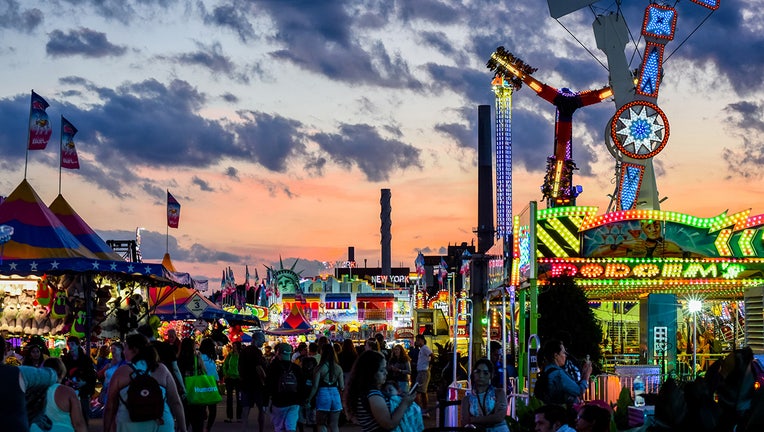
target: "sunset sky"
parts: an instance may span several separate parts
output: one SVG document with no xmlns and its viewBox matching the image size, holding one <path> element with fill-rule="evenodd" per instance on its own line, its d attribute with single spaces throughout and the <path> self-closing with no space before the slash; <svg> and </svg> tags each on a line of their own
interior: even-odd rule
<svg viewBox="0 0 764 432">
<path fill-rule="evenodd" d="M 46 151 L 29 152 L 28 180 L 48 205 L 58 194 L 59 119 L 62 114 L 80 130 L 75 139 L 81 170 L 63 172 L 63 196 L 104 239 L 132 239 L 141 226 L 144 260 L 158 263 L 165 251 L 166 189 L 182 204 L 179 229 L 171 229 L 169 250 L 177 269 L 218 284 L 223 267 L 231 266 L 241 283 L 246 265 L 264 275 L 264 265 L 300 258 L 295 269 L 307 276 L 316 275 L 321 263 L 345 260 L 348 246 L 355 246 L 357 263 L 378 266 L 380 259 L 380 188 L 392 190 L 392 264 L 412 267 L 416 253 L 442 254 L 449 243 L 473 242 L 477 220 L 477 106 L 494 103 L 486 61 L 499 44 L 539 70 L 533 76 L 549 85 L 578 91 L 604 87 L 608 78 L 605 55 L 597 50 L 591 26 L 596 14 L 607 13 L 614 3 L 604 1 L 554 21 L 544 1 L 401 1 L 236 0 L 232 1 L 120 0 L 0 0 L 0 171 L 0 195 L 8 195 L 24 177 L 25 144 L 31 88 L 47 100 L 54 133 Z M 667 148 L 654 159 L 660 196 L 668 198 L 661 208 L 703 217 L 751 208 L 754 214 L 764 213 L 760 168 L 764 161 L 763 114 L 764 12 L 759 0 L 727 0 L 701 25 L 710 11 L 690 1 L 679 1 L 676 39 L 668 44 L 659 104 L 669 118 L 671 135 Z M 540 196 L 547 156 L 553 151 L 554 109 L 524 86 L 513 98 L 514 211 Z M 577 203 L 606 208 L 614 188 L 614 163 L 603 142 L 604 127 L 616 109 L 612 100 L 577 111 L 574 117 L 574 158 L 580 170 L 573 180 L 585 188 Z M 623 7 L 635 43 L 626 47 L 631 69 L 639 67 L 644 41 L 638 37 L 646 1 L 625 0 Z"/>
</svg>

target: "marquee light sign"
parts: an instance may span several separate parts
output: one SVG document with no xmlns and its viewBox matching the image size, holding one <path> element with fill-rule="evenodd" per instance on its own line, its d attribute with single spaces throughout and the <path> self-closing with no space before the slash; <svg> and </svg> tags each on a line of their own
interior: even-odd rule
<svg viewBox="0 0 764 432">
<path fill-rule="evenodd" d="M 682 262 L 659 260 L 655 260 L 648 262 L 641 260 L 626 260 L 611 262 L 598 262 L 594 260 L 567 261 L 557 260 L 540 260 L 540 265 L 548 270 L 548 274 L 552 277 L 567 276 L 589 279 L 652 279 L 659 278 L 678 279 L 696 279 L 700 280 L 715 279 L 722 279 L 731 280 L 739 278 L 748 270 L 764 270 L 764 260 L 760 260 L 744 263 L 732 261 L 720 261 L 706 262 L 698 260 L 689 260 Z"/>
</svg>

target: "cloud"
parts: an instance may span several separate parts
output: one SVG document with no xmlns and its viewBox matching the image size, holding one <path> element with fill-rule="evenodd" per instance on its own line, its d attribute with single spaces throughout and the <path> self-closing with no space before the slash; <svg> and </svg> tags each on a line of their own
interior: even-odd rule
<svg viewBox="0 0 764 432">
<path fill-rule="evenodd" d="M 761 176 L 761 167 L 764 163 L 764 140 L 760 139 L 764 131 L 764 104 L 750 101 L 742 101 L 727 105 L 724 110 L 727 114 L 728 131 L 740 139 L 740 144 L 736 147 L 725 147 L 722 156 L 727 164 L 729 172 L 747 178 L 757 178 Z"/>
<path fill-rule="evenodd" d="M 50 33 L 46 48 L 47 54 L 55 57 L 64 56 L 81 55 L 85 57 L 99 58 L 109 56 L 121 56 L 126 52 L 126 48 L 122 46 L 118 46 L 110 43 L 107 38 L 105 33 L 98 32 L 87 28 L 82 28 L 75 30 L 71 30 L 66 34 L 60 30 L 54 30 Z"/>
<path fill-rule="evenodd" d="M 303 155 L 305 151 L 304 134 L 300 132 L 301 122 L 276 115 L 253 111 L 243 111 L 238 114 L 245 123 L 235 126 L 235 130 L 238 137 L 238 142 L 242 152 L 271 171 L 284 172 L 288 169 L 287 163 L 290 157 L 297 157 Z"/>
<path fill-rule="evenodd" d="M 418 90 L 423 89 L 423 84 L 413 76 L 406 61 L 398 54 L 389 52 L 381 41 L 374 39 L 368 41 L 367 46 L 362 46 L 353 30 L 354 19 L 342 2 L 299 2 L 265 2 L 258 5 L 271 17 L 276 28 L 271 40 L 284 47 L 271 53 L 274 58 L 290 62 L 302 68 L 338 81 L 369 84 L 377 86 Z"/>
<path fill-rule="evenodd" d="M 36 8 L 26 9 L 21 9 L 18 1 L 12 0 L 4 0 L 4 5 L 0 7 L 0 28 L 11 29 L 27 33 L 30 33 L 41 25 L 44 19 L 43 12 Z"/>
<path fill-rule="evenodd" d="M 238 169 L 232 166 L 229 166 L 225 171 L 225 175 L 228 177 L 237 181 L 240 181 Z"/>
<path fill-rule="evenodd" d="M 202 179 L 197 176 L 193 176 L 192 181 L 192 183 L 198 186 L 201 191 L 208 192 L 213 192 L 216 190 L 210 186 L 208 182 Z"/>
<path fill-rule="evenodd" d="M 389 179 L 391 172 L 397 169 L 405 169 L 413 167 L 422 167 L 422 162 L 420 158 L 421 150 L 397 140 L 382 138 L 374 127 L 364 124 L 341 124 L 339 130 L 339 134 L 320 133 L 314 134 L 312 138 L 324 152 L 328 153 L 330 159 L 342 166 L 348 167 L 357 166 L 366 176 L 369 181 L 379 182 Z"/>
<path fill-rule="evenodd" d="M 185 53 L 174 56 L 173 60 L 181 64 L 204 67 L 215 74 L 222 74 L 243 83 L 249 83 L 249 78 L 245 75 L 237 73 L 235 64 L 231 61 L 230 57 L 223 54 L 222 46 L 218 41 L 208 46 L 197 42 L 198 51 Z M 228 93 L 223 97 L 228 100 L 231 96 L 236 97 Z"/>
<path fill-rule="evenodd" d="M 220 5 L 216 6 L 209 12 L 200 0 L 197 4 L 199 6 L 205 24 L 212 25 L 222 28 L 231 30 L 237 34 L 242 42 L 246 42 L 255 38 L 257 36 L 246 12 L 253 5 L 245 1 L 235 1 L 228 5 Z"/>
</svg>

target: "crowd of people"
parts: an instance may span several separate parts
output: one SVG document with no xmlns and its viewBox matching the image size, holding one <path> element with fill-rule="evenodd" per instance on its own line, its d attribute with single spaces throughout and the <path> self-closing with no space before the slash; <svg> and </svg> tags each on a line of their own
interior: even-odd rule
<svg viewBox="0 0 764 432">
<path fill-rule="evenodd" d="M 23 349 L 18 369 L 8 365 L 12 352 L 4 353 L 0 374 L 0 384 L 10 391 L 0 392 L 0 413 L 19 431 L 87 432 L 89 416 L 102 414 L 104 432 L 210 432 L 216 427 L 218 403 L 189 403 L 188 378 L 207 374 L 219 386 L 226 423 L 240 423 L 242 431 L 264 432 L 266 415 L 275 431 L 338 431 L 341 423 L 351 421 L 365 432 L 392 431 L 422 431 L 431 411 L 428 398 L 430 369 L 434 354 L 423 335 L 417 335 L 410 349 L 398 344 L 389 346 L 381 334 L 357 346 L 349 338 L 340 343 L 321 337 L 314 342 L 292 345 L 283 342 L 268 344 L 262 331 L 253 333 L 251 343 L 221 343 L 210 338 L 180 338 L 171 329 L 160 342 L 150 327 L 144 326 L 121 342 L 115 341 L 100 347 L 95 355 L 87 355 L 77 337 L 68 337 L 65 352 L 60 358 L 51 356 L 43 343 L 32 341 Z M 547 404 L 535 414 L 536 431 L 578 431 L 598 431 L 608 412 L 601 407 L 585 405 L 575 420 L 555 407 L 579 403 L 591 370 L 590 365 L 571 366 L 562 342 L 554 340 L 546 342 L 540 354 L 545 361 Z M 500 363 L 493 356 L 475 361 L 470 377 L 471 387 L 461 402 L 461 424 L 489 432 L 510 432 L 505 419 L 507 411 L 507 387 L 496 381 Z M 145 383 L 145 376 L 157 383 L 159 403 L 151 409 L 136 405 L 133 388 Z M 249 424 L 251 412 L 256 406 L 257 429 Z M 151 387 L 140 387 L 146 395 L 151 395 Z M 7 345 L 0 339 L 0 348 Z"/>
</svg>

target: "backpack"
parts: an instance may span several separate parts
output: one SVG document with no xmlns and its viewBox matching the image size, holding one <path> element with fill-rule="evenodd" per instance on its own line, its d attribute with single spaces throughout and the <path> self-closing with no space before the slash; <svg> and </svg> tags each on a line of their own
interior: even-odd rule
<svg viewBox="0 0 764 432">
<path fill-rule="evenodd" d="M 297 377 L 293 369 L 294 365 L 290 364 L 287 369 L 283 371 L 279 379 L 278 385 L 278 389 L 279 393 L 291 393 L 293 394 L 298 392 L 299 385 Z"/>
<path fill-rule="evenodd" d="M 134 370 L 131 374 L 131 379 L 127 389 L 126 400 L 120 398 L 126 406 L 131 422 L 139 422 L 162 419 L 164 411 L 164 397 L 161 387 L 156 379 L 151 376 L 147 371 L 136 369 L 131 363 L 130 367 Z"/>
<path fill-rule="evenodd" d="M 547 373 L 542 369 L 537 376 L 533 393 L 533 396 L 546 404 L 550 403 L 549 402 L 549 378 Z"/>
</svg>

